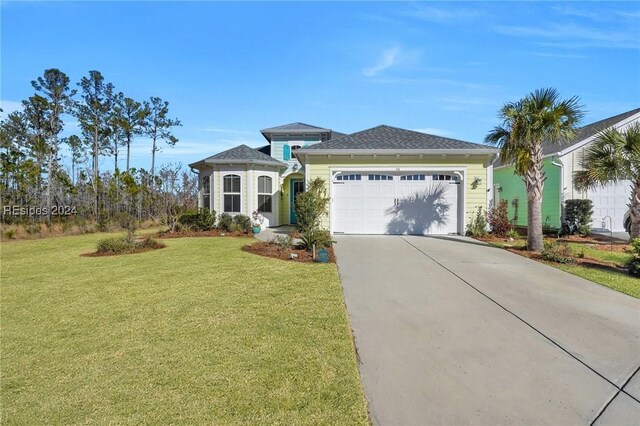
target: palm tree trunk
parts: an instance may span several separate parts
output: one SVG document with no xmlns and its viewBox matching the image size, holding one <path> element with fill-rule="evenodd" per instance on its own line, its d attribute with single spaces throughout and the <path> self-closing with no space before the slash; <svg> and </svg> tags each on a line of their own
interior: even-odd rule
<svg viewBox="0 0 640 426">
<path fill-rule="evenodd" d="M 630 231 L 630 235 L 631 241 L 639 236 L 640 236 L 640 177 L 635 179 L 633 186 L 633 190 L 629 205 L 630 209 L 631 227 Z"/>
<path fill-rule="evenodd" d="M 541 207 L 543 190 L 544 188 L 545 174 L 543 170 L 543 154 L 541 144 L 536 144 L 532 150 L 532 162 L 531 166 L 524 176 L 525 185 L 527 193 L 528 206 L 527 233 L 527 246 L 529 251 L 541 251 L 543 248 L 543 240 L 542 217 Z"/>
</svg>

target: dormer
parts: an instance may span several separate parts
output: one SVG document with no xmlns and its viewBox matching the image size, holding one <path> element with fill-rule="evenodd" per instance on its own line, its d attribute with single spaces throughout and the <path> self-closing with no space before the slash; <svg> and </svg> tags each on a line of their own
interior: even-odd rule
<svg viewBox="0 0 640 426">
<path fill-rule="evenodd" d="M 320 127 L 298 122 L 260 130 L 265 138 L 270 144 L 270 154 L 274 159 L 288 163 L 291 168 L 300 166 L 293 154 L 295 150 L 305 146 L 325 141 L 330 139 L 334 136 L 334 132 L 330 129 Z"/>
</svg>

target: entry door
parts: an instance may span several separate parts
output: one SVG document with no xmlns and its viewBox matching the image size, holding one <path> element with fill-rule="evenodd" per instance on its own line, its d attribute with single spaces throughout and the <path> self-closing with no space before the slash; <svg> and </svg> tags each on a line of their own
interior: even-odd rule
<svg viewBox="0 0 640 426">
<path fill-rule="evenodd" d="M 301 179 L 291 179 L 290 184 L 290 224 L 297 224 L 297 219 L 295 211 L 295 203 L 296 195 L 304 191 L 304 181 Z"/>
</svg>

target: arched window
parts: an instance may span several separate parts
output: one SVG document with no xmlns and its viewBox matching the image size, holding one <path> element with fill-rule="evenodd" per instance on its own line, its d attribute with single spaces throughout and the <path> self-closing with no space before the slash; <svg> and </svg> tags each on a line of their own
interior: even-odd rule
<svg viewBox="0 0 640 426">
<path fill-rule="evenodd" d="M 284 144 L 286 145 L 283 145 L 283 158 L 285 161 L 289 161 L 291 158 L 291 149 L 289 145 L 288 144 Z"/>
<path fill-rule="evenodd" d="M 299 145 L 292 145 L 291 148 L 292 151 L 296 150 L 301 148 L 301 146 Z"/>
<path fill-rule="evenodd" d="M 268 176 L 258 176 L 258 212 L 263 213 L 272 213 L 272 178 Z"/>
<path fill-rule="evenodd" d="M 204 176 L 202 179 L 202 187 L 203 199 L 203 203 L 202 207 L 206 209 L 210 209 L 211 204 L 210 203 L 210 193 L 211 195 L 210 186 L 210 176 Z"/>
<path fill-rule="evenodd" d="M 241 212 L 241 181 L 240 176 L 231 174 L 223 176 L 223 184 L 224 212 L 235 213 Z"/>
</svg>

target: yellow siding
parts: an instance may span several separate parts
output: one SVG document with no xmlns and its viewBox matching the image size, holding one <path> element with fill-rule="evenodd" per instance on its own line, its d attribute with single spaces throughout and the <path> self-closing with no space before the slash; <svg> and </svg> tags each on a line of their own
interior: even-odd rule
<svg viewBox="0 0 640 426">
<path fill-rule="evenodd" d="M 419 167 L 460 167 L 465 169 L 465 208 L 466 224 L 478 206 L 487 209 L 487 190 L 488 174 L 485 165 L 488 161 L 488 155 L 480 156 L 447 156 L 443 158 L 439 156 L 428 157 L 424 156 L 421 160 L 418 156 L 398 158 L 394 157 L 360 158 L 351 158 L 344 156 L 319 157 L 315 156 L 309 157 L 307 166 L 309 179 L 321 178 L 328 182 L 330 181 L 330 168 L 351 167 L 361 167 L 365 170 L 374 167 L 400 167 L 404 168 Z M 479 185 L 473 188 L 472 183 L 476 176 L 483 180 Z M 329 228 L 329 220 L 327 216 L 323 222 L 323 226 Z"/>
</svg>

